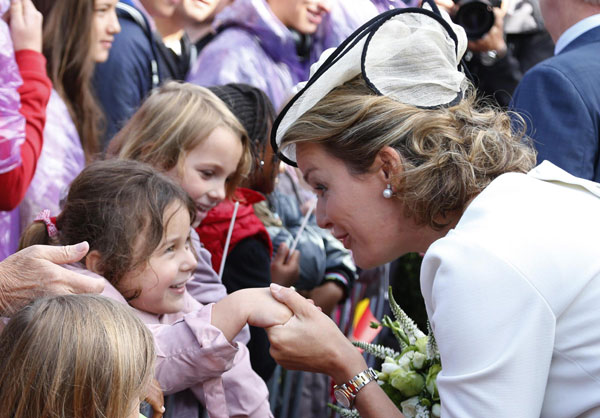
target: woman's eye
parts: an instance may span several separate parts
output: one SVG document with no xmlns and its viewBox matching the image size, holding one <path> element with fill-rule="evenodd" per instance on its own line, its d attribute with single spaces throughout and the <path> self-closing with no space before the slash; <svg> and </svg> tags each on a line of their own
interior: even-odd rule
<svg viewBox="0 0 600 418">
<path fill-rule="evenodd" d="M 167 253 L 175 251 L 175 245 L 172 245 L 168 247 L 167 248 L 165 251 Z"/>
<path fill-rule="evenodd" d="M 211 170 L 199 170 L 199 174 L 200 173 L 202 177 L 207 178 L 211 178 L 214 174 L 215 173 Z"/>
<path fill-rule="evenodd" d="M 314 186 L 313 189 L 318 196 L 322 196 L 327 190 L 327 188 L 321 184 L 318 184 Z"/>
</svg>

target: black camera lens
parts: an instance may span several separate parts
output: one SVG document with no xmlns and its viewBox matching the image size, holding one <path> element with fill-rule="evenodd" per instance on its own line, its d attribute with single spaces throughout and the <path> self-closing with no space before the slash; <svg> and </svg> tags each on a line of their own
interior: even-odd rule
<svg viewBox="0 0 600 418">
<path fill-rule="evenodd" d="M 482 38 L 492 27 L 494 24 L 495 19 L 492 6 L 488 1 L 474 0 L 470 1 L 460 1 L 460 6 L 453 19 L 457 24 L 463 27 L 469 40 L 474 40 Z"/>
</svg>

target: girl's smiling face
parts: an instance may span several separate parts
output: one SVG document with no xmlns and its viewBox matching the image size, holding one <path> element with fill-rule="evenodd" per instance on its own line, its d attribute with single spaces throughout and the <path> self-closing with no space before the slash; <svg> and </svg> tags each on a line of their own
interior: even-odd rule
<svg viewBox="0 0 600 418">
<path fill-rule="evenodd" d="M 206 216 L 209 211 L 226 197 L 226 185 L 230 178 L 236 171 L 243 154 L 242 140 L 227 127 L 217 127 L 201 142 L 185 154 L 183 164 L 175 167 L 167 173 L 175 178 L 196 204 L 196 220 L 193 226 L 196 227 Z"/>
<path fill-rule="evenodd" d="M 147 262 L 136 270 L 126 273 L 119 283 L 119 291 L 126 296 L 134 294 L 139 295 L 129 301 L 130 305 L 140 310 L 156 314 L 176 313 L 182 311 L 184 307 L 185 284 L 191 279 L 197 260 L 191 248 L 190 237 L 190 215 L 184 206 L 179 202 L 174 202 L 169 205 L 165 211 L 163 221 L 165 226 L 163 238 Z"/>
</svg>

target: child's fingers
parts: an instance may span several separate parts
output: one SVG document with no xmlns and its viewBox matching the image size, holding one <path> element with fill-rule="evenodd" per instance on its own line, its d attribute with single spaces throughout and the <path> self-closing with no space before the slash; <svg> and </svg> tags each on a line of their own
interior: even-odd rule
<svg viewBox="0 0 600 418">
<path fill-rule="evenodd" d="M 272 263 L 280 264 L 284 264 L 288 254 L 289 250 L 286 244 L 285 243 L 281 243 L 278 248 Z"/>
<path fill-rule="evenodd" d="M 153 408 L 152 418 L 161 418 L 165 412 L 164 403 L 164 396 L 157 379 L 153 379 L 147 390 L 145 401 Z"/>
<path fill-rule="evenodd" d="M 42 14 L 37 10 L 32 0 L 20 0 L 22 4 L 22 12 L 25 22 L 30 25 L 41 25 L 42 18 Z"/>
<path fill-rule="evenodd" d="M 298 250 L 294 250 L 292 254 L 290 255 L 289 256 L 286 262 L 286 264 L 291 265 L 299 265 L 300 257 L 300 253 Z"/>
<path fill-rule="evenodd" d="M 10 11 L 10 15 L 11 27 L 15 24 L 21 23 L 22 25 L 23 19 L 23 9 L 22 0 L 12 0 L 11 2 Z"/>
</svg>

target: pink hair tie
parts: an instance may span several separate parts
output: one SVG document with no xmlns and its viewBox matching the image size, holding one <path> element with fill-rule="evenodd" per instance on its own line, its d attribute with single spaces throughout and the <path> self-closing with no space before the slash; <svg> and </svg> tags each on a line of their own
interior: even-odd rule
<svg viewBox="0 0 600 418">
<path fill-rule="evenodd" d="M 43 209 L 37 216 L 33 221 L 41 221 L 45 223 L 46 227 L 49 237 L 53 238 L 57 236 L 58 232 L 55 222 L 55 218 L 50 218 L 50 209 Z"/>
</svg>

